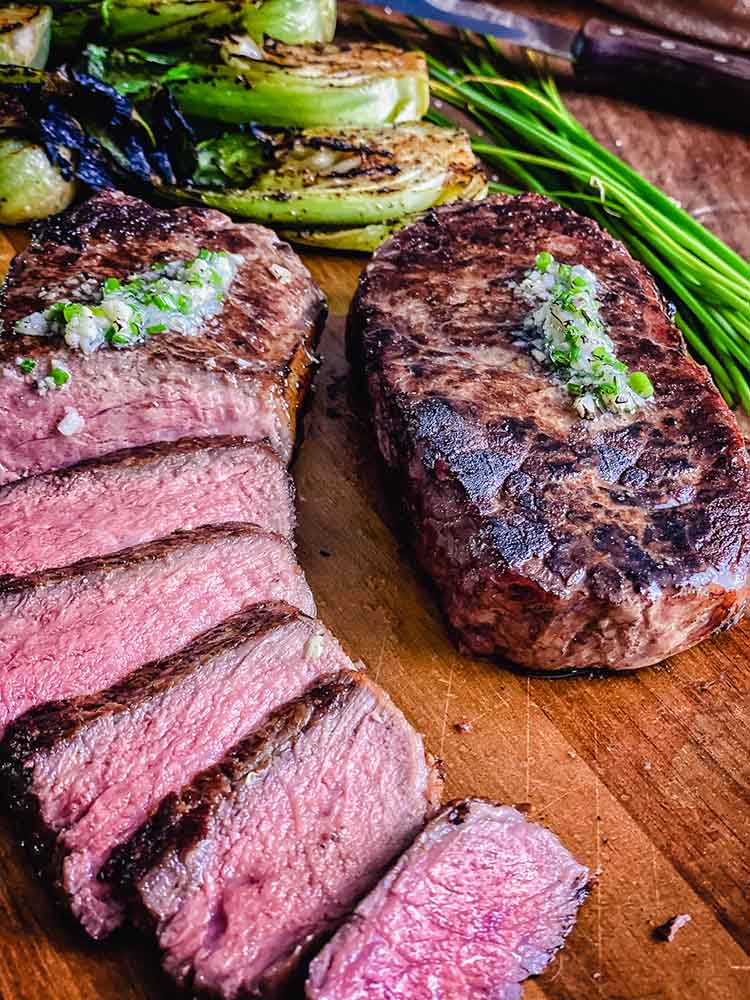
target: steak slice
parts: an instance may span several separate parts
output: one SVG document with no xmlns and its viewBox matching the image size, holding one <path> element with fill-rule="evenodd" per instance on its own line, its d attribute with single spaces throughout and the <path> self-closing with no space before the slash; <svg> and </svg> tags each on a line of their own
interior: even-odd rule
<svg viewBox="0 0 750 1000">
<path fill-rule="evenodd" d="M 390 1000 L 399 996 L 412 1000 L 519 1000 L 524 978 L 541 972 L 562 944 L 587 893 L 588 870 L 578 864 L 550 831 L 527 821 L 518 811 L 479 799 L 468 799 L 443 808 L 312 963 L 306 991 L 307 1000 Z"/>
<path fill-rule="evenodd" d="M 221 212 L 196 208 L 158 209 L 120 192 L 104 191 L 41 226 L 30 246 L 13 260 L 0 301 L 3 329 L 0 339 L 0 483 L 66 466 L 122 448 L 189 436 L 244 435 L 255 440 L 267 437 L 285 461 L 290 457 L 295 435 L 296 414 L 311 373 L 312 350 L 325 317 L 324 297 L 295 253 L 268 229 L 248 224 L 235 224 Z M 155 335 L 134 349 L 101 349 L 88 356 L 67 347 L 62 337 L 19 336 L 13 333 L 13 323 L 60 300 L 86 301 L 106 277 L 122 278 L 163 260 L 193 259 L 203 247 L 240 254 L 245 257 L 226 295 L 222 311 L 191 337 L 168 332 Z M 16 366 L 18 357 L 35 359 L 45 375 L 52 359 L 62 361 L 72 376 L 66 387 L 39 395 Z M 81 430 L 67 436 L 56 430 L 68 407 L 86 420 Z"/>
<path fill-rule="evenodd" d="M 253 605 L 202 635 L 177 654 L 141 667 L 121 683 L 100 694 L 44 705 L 26 714 L 10 727 L 0 748 L 0 773 L 4 791 L 26 840 L 90 936 L 101 939 L 122 922 L 123 908 L 97 876 L 113 848 L 131 836 L 168 792 L 180 790 L 195 774 L 216 762 L 279 705 L 302 694 L 320 674 L 331 675 L 352 665 L 332 636 L 320 623 L 285 604 Z"/>
<path fill-rule="evenodd" d="M 349 316 L 350 355 L 365 373 L 378 444 L 403 493 L 418 559 L 436 583 L 446 614 L 465 648 L 479 654 L 498 654 L 525 667 L 549 671 L 571 668 L 634 668 L 652 664 L 740 620 L 747 602 L 750 507 L 748 459 L 735 421 L 706 372 L 691 359 L 647 271 L 594 223 L 535 194 L 440 209 L 398 233 L 377 251 L 363 278 Z M 524 347 L 514 345 L 530 306 L 514 291 L 541 251 L 550 251 L 560 263 L 583 264 L 598 277 L 603 319 L 620 359 L 633 370 L 645 370 L 655 387 L 653 401 L 633 414 L 579 420 L 568 395 Z"/>
<path fill-rule="evenodd" d="M 0 574 L 23 575 L 46 568 L 70 564 L 86 557 L 109 554 L 130 546 L 169 535 L 176 530 L 230 522 L 248 522 L 290 538 L 294 525 L 293 486 L 283 463 L 267 443 L 254 444 L 245 438 L 187 438 L 120 452 L 64 469 L 20 480 L 0 488 Z"/>
<path fill-rule="evenodd" d="M 167 538 L 128 549 L 114 555 L 81 561 L 71 566 L 0 582 L 0 736 L 10 721 L 40 703 L 104 690 L 146 662 L 174 653 L 197 635 L 246 606 L 262 601 L 283 600 L 314 615 L 314 601 L 288 541 L 252 526 L 236 524 L 202 528 L 189 532 L 177 532 Z"/>
<path fill-rule="evenodd" d="M 152 819 L 112 856 L 104 873 L 131 898 L 142 919 L 154 926 L 166 969 L 180 984 L 224 998 L 253 996 L 280 997 L 300 970 L 305 955 L 329 933 L 416 834 L 437 803 L 440 781 L 425 757 L 421 739 L 382 690 L 361 675 L 343 671 L 277 712 L 263 727 L 233 748 L 220 764 L 203 772 L 178 795 L 168 795 Z"/>
</svg>

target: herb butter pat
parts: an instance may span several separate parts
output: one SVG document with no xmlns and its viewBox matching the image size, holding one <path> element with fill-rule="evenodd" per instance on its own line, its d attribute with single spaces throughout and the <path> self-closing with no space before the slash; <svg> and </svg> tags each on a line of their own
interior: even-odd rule
<svg viewBox="0 0 750 1000">
<path fill-rule="evenodd" d="M 17 335 L 32 336 L 61 335 L 68 346 L 87 355 L 106 347 L 117 349 L 130 348 L 142 343 L 150 336 L 169 331 L 187 336 L 198 334 L 205 320 L 222 310 L 224 297 L 243 259 L 239 254 L 202 249 L 196 258 L 156 264 L 125 279 L 107 278 L 100 286 L 94 301 L 85 303 L 65 301 L 57 302 L 42 312 L 35 312 L 17 322 L 13 330 Z"/>
<path fill-rule="evenodd" d="M 631 413 L 644 406 L 655 390 L 644 372 L 632 372 L 616 357 L 614 346 L 601 320 L 596 276 L 584 266 L 559 264 L 548 251 L 537 256 L 534 268 L 527 272 L 517 291 L 534 309 L 525 319 L 521 341 L 539 363 L 551 368 L 574 399 L 574 408 L 581 418 L 592 419 L 604 412 Z"/>
</svg>

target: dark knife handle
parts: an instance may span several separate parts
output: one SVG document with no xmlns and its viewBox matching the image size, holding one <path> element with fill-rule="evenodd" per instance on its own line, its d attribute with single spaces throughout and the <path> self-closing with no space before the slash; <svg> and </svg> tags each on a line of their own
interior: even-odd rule
<svg viewBox="0 0 750 1000">
<path fill-rule="evenodd" d="M 722 51 L 631 27 L 592 19 L 585 23 L 576 39 L 574 51 L 576 73 L 584 79 L 650 103 L 666 103 L 702 117 L 718 117 L 750 125 L 750 57 Z"/>
</svg>

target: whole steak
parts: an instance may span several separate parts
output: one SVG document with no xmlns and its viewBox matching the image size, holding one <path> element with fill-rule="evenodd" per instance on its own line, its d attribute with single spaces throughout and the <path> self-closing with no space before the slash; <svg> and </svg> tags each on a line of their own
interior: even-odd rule
<svg viewBox="0 0 750 1000">
<path fill-rule="evenodd" d="M 736 422 L 705 371 L 690 358 L 649 274 L 594 223 L 535 194 L 437 210 L 391 239 L 375 255 L 362 280 L 349 317 L 349 354 L 365 374 L 379 447 L 404 495 L 417 556 L 436 584 L 448 617 L 466 649 L 481 654 L 498 654 L 528 668 L 552 671 L 567 668 L 634 668 L 652 664 L 741 619 L 748 597 L 750 486 L 748 461 Z M 585 265 L 597 277 L 602 318 L 620 360 L 632 369 L 644 370 L 655 387 L 654 399 L 634 413 L 579 419 L 568 394 L 517 340 L 529 307 L 515 288 L 544 250 L 561 263 Z"/>
</svg>

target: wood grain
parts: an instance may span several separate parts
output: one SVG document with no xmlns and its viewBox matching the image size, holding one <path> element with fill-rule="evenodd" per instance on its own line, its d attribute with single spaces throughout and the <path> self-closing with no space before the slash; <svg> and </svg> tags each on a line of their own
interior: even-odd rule
<svg viewBox="0 0 750 1000">
<path fill-rule="evenodd" d="M 493 664 L 459 656 L 452 646 L 430 588 L 409 558 L 408 539 L 358 401 L 349 394 L 342 348 L 343 318 L 363 260 L 310 254 L 306 259 L 330 299 L 332 318 L 321 345 L 324 358 L 295 471 L 299 505 L 299 552 L 324 619 L 353 655 L 362 657 L 446 763 L 449 796 L 476 792 L 517 804 L 557 832 L 580 859 L 600 874 L 568 945 L 545 975 L 526 987 L 526 1000 L 704 1000 L 746 1000 L 750 995 L 750 632 L 747 624 L 667 663 L 630 677 L 533 680 Z M 126 932 L 101 948 L 88 943 L 55 909 L 5 826 L 0 823 L 0 1000 L 159 1000 L 173 996 L 147 941 Z M 750 251 L 750 151 L 745 137 L 586 95 L 571 95 L 570 104 L 595 133 L 747 256 Z M 693 917 L 670 945 L 653 940 L 653 928 L 679 912 Z M 0 236 L 0 266 L 13 250 Z M 20 246 L 23 234 L 9 235 Z"/>
</svg>

